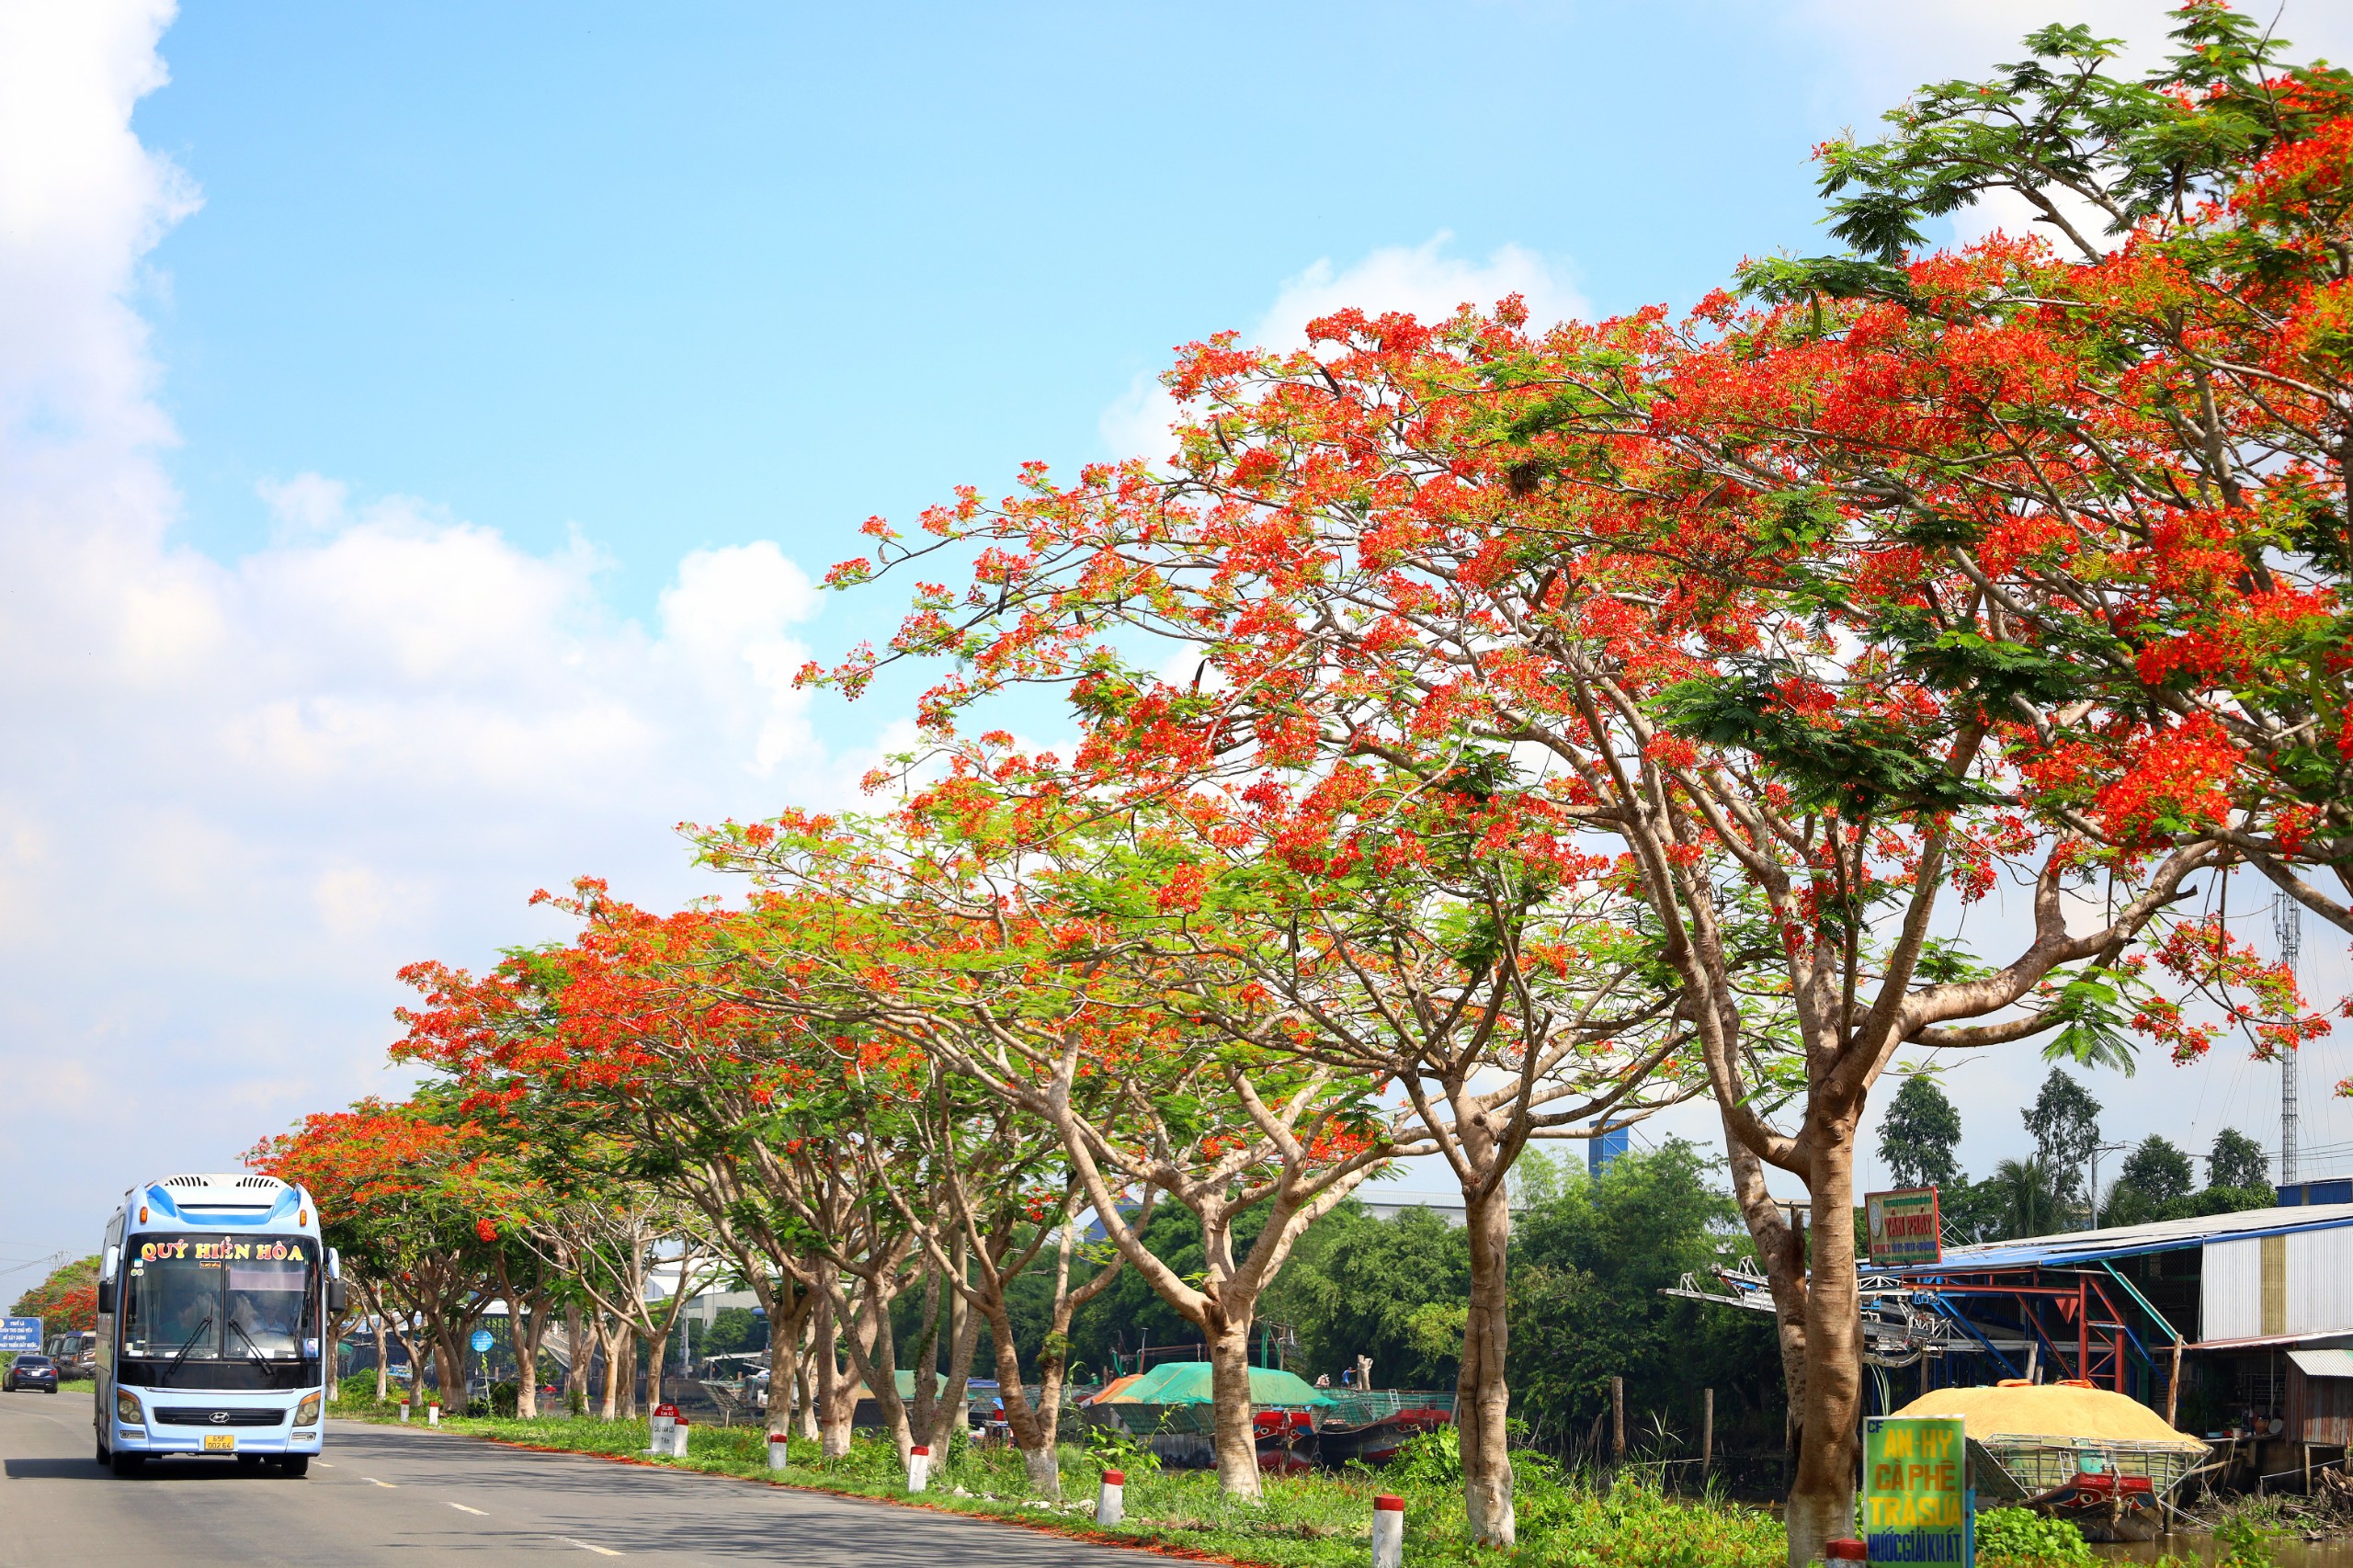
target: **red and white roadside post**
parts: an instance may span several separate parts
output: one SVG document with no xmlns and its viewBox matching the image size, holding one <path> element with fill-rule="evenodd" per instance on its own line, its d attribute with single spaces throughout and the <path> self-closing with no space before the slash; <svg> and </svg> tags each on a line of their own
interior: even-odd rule
<svg viewBox="0 0 2353 1568">
<path fill-rule="evenodd" d="M 441 1403 L 438 1397 L 429 1401 L 427 1404 L 428 1426 L 438 1427 L 441 1414 Z"/>
<path fill-rule="evenodd" d="M 410 1419 L 413 1400 L 405 1395 L 399 1404 L 399 1423 L 407 1424 Z"/>
<path fill-rule="evenodd" d="M 1095 1518 L 1097 1527 L 1116 1526 L 1123 1521 L 1124 1472 L 1108 1469 L 1102 1473 Z"/>
<path fill-rule="evenodd" d="M 649 1443 L 645 1452 L 654 1457 L 665 1457 L 671 1453 L 671 1435 L 676 1422 L 678 1413 L 676 1404 L 665 1403 L 656 1406 L 649 1420 Z"/>
<path fill-rule="evenodd" d="M 1868 1547 L 1864 1541 L 1850 1538 L 1831 1540 L 1824 1544 L 1823 1562 L 1829 1563 L 1852 1562 L 1867 1562 L 1869 1558 Z"/>
<path fill-rule="evenodd" d="M 915 1445 L 910 1448 L 907 1462 L 907 1491 L 912 1494 L 924 1492 L 927 1486 L 931 1455 L 928 1447 L 924 1445 Z"/>
<path fill-rule="evenodd" d="M 688 1457 L 691 1423 L 689 1418 L 682 1414 L 675 1417 L 670 1435 L 669 1457 L 682 1460 Z"/>
<path fill-rule="evenodd" d="M 1404 1504 L 1403 1497 L 1392 1494 L 1377 1494 L 1372 1502 L 1374 1509 L 1371 1540 L 1371 1568 L 1403 1568 L 1403 1528 Z"/>
<path fill-rule="evenodd" d="M 789 1436 L 782 1432 L 770 1432 L 767 1436 L 767 1468 L 773 1471 L 780 1471 L 789 1467 Z"/>
</svg>

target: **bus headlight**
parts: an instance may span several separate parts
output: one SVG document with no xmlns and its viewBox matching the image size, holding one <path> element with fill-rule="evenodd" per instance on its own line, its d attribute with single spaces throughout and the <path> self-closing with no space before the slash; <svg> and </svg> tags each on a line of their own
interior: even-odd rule
<svg viewBox="0 0 2353 1568">
<path fill-rule="evenodd" d="M 313 1392 L 305 1397 L 297 1407 L 292 1423 L 297 1426 L 310 1425 L 317 1420 L 320 1413 L 323 1396 L 321 1392 Z"/>
<path fill-rule="evenodd" d="M 125 1425 L 143 1426 L 143 1413 L 139 1400 L 135 1395 L 126 1391 L 119 1391 L 116 1401 L 118 1419 Z"/>
</svg>

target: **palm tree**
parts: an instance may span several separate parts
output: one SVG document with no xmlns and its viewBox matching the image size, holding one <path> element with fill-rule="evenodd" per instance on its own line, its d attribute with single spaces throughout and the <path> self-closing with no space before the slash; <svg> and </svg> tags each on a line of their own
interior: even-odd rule
<svg viewBox="0 0 2353 1568">
<path fill-rule="evenodd" d="M 2025 1160 L 2006 1159 L 1998 1163 L 1990 1178 L 2002 1199 L 2002 1239 L 2051 1233 L 2058 1223 L 2063 1199 L 2048 1167 L 2039 1157 Z"/>
</svg>

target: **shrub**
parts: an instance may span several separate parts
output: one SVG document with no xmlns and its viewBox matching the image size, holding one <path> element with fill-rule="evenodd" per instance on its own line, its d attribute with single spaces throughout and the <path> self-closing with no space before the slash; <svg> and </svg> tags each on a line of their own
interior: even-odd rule
<svg viewBox="0 0 2353 1568">
<path fill-rule="evenodd" d="M 2095 1558 L 2077 1528 L 2068 1521 L 2046 1517 L 2023 1508 L 1994 1508 L 1978 1514 L 1976 1528 L 1976 1549 L 1981 1564 L 2017 1564 L 2023 1568 L 2063 1568 L 2070 1565 L 2093 1563 Z"/>
<path fill-rule="evenodd" d="M 376 1373 L 371 1369 L 345 1375 L 337 1383 L 334 1398 L 336 1405 L 369 1405 L 376 1403 Z"/>
</svg>

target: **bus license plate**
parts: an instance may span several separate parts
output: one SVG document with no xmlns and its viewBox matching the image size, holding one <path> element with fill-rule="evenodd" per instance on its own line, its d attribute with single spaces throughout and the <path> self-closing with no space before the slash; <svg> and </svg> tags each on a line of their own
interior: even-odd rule
<svg viewBox="0 0 2353 1568">
<path fill-rule="evenodd" d="M 203 1449 L 208 1452 L 222 1451 L 233 1451 L 235 1445 L 234 1434 L 205 1434 L 203 1440 Z"/>
</svg>

